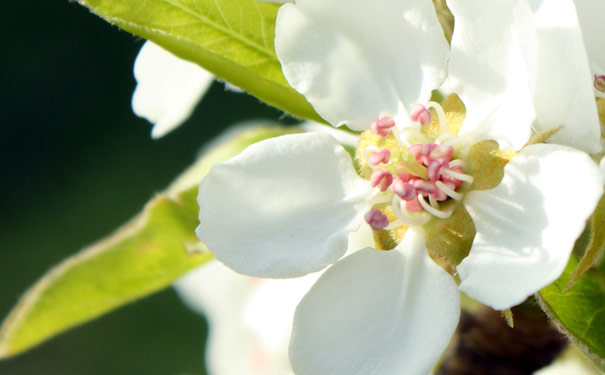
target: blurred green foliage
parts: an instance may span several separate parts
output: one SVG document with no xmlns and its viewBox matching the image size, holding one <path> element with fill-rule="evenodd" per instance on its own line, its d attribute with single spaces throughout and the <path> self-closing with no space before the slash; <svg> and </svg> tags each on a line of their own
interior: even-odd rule
<svg viewBox="0 0 605 375">
<path fill-rule="evenodd" d="M 5 40 L 0 60 L 3 89 L 0 104 L 4 116 L 0 126 L 1 177 L 0 214 L 0 316 L 4 318 L 23 292 L 50 267 L 84 246 L 112 231 L 137 213 L 154 194 L 164 188 L 194 159 L 201 145 L 232 124 L 250 118 L 279 119 L 283 114 L 246 95 L 225 92 L 221 84 L 215 84 L 192 118 L 181 128 L 159 141 L 150 140 L 150 124 L 132 115 L 130 98 L 134 85 L 132 65 L 142 41 L 106 23 L 78 5 L 65 1 L 45 2 L 39 1 L 7 2 L 4 10 L 10 15 L 0 27 Z M 0 362 L 0 374 L 175 374 L 203 374 L 203 345 L 206 327 L 203 320 L 185 308 L 171 289 L 135 303 L 92 323 L 68 332 L 21 356 Z"/>
</svg>

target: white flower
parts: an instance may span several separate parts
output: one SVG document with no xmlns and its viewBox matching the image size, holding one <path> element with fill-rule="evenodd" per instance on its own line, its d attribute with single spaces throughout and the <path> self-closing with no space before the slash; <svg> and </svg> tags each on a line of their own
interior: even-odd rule
<svg viewBox="0 0 605 375">
<path fill-rule="evenodd" d="M 532 121 L 535 131 L 542 132 L 563 125 L 562 129 L 549 139 L 553 142 L 571 146 L 592 153 L 601 151 L 599 122 L 593 91 L 593 80 L 573 0 L 550 1 L 538 0 L 459 1 L 449 0 L 448 5 L 456 17 L 456 30 L 452 42 L 449 75 L 452 87 L 461 97 L 467 109 L 466 127 L 470 130 L 485 127 L 491 129 L 487 132 L 502 143 L 502 136 L 510 138 L 510 145 L 503 145 L 515 149 L 520 148 L 528 138 Z M 486 95 L 491 95 L 493 100 L 485 100 Z"/>
<path fill-rule="evenodd" d="M 217 375 L 283 375 L 292 374 L 287 355 L 287 347 L 294 310 L 299 301 L 316 279 L 318 275 L 309 275 L 302 278 L 282 280 L 272 280 L 255 278 L 238 274 L 216 261 L 211 261 L 177 281 L 174 286 L 187 305 L 207 318 L 209 331 L 205 362 L 210 374 Z"/>
<path fill-rule="evenodd" d="M 133 111 L 139 116 L 145 118 L 153 124 L 152 138 L 160 138 L 180 125 L 189 117 L 200 100 L 214 80 L 214 76 L 197 65 L 179 58 L 148 40 L 141 49 L 134 64 L 134 74 L 138 84 L 133 94 L 132 101 Z"/>
<path fill-rule="evenodd" d="M 563 124 L 553 141 L 593 152 L 600 150 L 599 129 L 586 56 L 565 57 L 546 30 L 561 36 L 572 52 L 583 47 L 572 2 L 509 1 L 475 2 L 472 9 L 449 1 L 456 20 L 449 70 L 453 88 L 466 103 L 467 117 L 457 137 L 450 133 L 439 106 L 428 101 L 431 92 L 444 82 L 448 48 L 429 0 L 348 1 L 300 0 L 280 7 L 276 27 L 276 49 L 287 80 L 333 125 L 346 124 L 357 131 L 371 127 L 379 136 L 393 135 L 394 145 L 382 149 L 376 145 L 365 147 L 366 162 L 375 168 L 369 181 L 358 176 L 347 152 L 329 136 L 321 134 L 290 135 L 254 144 L 232 160 L 215 166 L 199 187 L 200 223 L 197 233 L 221 262 L 239 272 L 259 277 L 294 278 L 331 266 L 304 297 L 296 310 L 289 356 L 296 374 L 427 374 L 448 343 L 458 321 L 459 297 L 454 279 L 428 257 L 423 223 L 448 217 L 460 201 L 474 220 L 476 235 L 469 254 L 458 268 L 463 292 L 499 310 L 514 306 L 561 275 L 574 243 L 603 191 L 603 175 L 587 154 L 567 146 L 539 144 L 523 148 L 505 167 L 503 180 L 492 190 L 473 190 L 473 179 L 465 172 L 469 149 L 477 141 L 495 139 L 505 148 L 517 150 L 530 139 L 532 125 L 542 132 Z M 377 230 L 386 223 L 372 207 L 377 204 L 390 204 L 396 217 L 388 226 L 406 224 L 410 227 L 394 251 L 378 251 L 370 247 L 343 258 L 349 232 L 356 230 L 365 218 Z M 435 108 L 439 116 L 440 135 L 429 136 L 418 129 L 429 112 L 417 103 Z M 571 70 L 565 74 L 582 80 L 571 86 L 567 77 L 545 82 L 543 73 L 563 68 Z M 555 109 L 545 111 L 546 99 L 555 102 Z M 474 177 L 493 171 L 473 171 Z"/>
<path fill-rule="evenodd" d="M 605 2 L 598 0 L 580 0 L 575 2 L 585 45 L 590 62 L 591 71 L 594 77 L 595 83 L 595 94 L 600 97 L 605 97 L 605 47 L 603 43 L 603 35 L 605 35 L 605 23 L 603 19 L 603 14 L 605 14 Z"/>
<path fill-rule="evenodd" d="M 301 278 L 281 280 L 262 279 L 242 275 L 235 272 L 216 261 L 210 261 L 178 280 L 174 286 L 179 295 L 190 308 L 206 317 L 209 324 L 209 334 L 205 362 L 210 375 L 288 375 L 293 373 L 288 358 L 288 344 L 295 307 L 303 296 L 317 279 L 320 274 L 311 274 Z M 353 233 L 349 238 L 349 253 L 368 246 L 368 229 L 364 228 L 366 232 Z"/>
</svg>

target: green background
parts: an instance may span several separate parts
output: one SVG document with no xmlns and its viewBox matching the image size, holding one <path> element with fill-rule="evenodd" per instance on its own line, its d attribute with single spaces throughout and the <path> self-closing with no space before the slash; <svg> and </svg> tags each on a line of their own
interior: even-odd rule
<svg viewBox="0 0 605 375">
<path fill-rule="evenodd" d="M 151 125 L 131 113 L 130 100 L 135 84 L 131 67 L 143 41 L 111 26 L 76 4 L 65 1 L 25 1 L 4 3 L 5 15 L 0 31 L 3 36 L 3 51 L 0 55 L 0 74 L 2 85 L 0 135 L 1 171 L 0 198 L 0 314 L 3 319 L 27 287 L 52 266 L 89 243 L 112 231 L 139 211 L 145 202 L 162 189 L 194 159 L 201 145 L 232 124 L 251 118 L 279 119 L 283 114 L 249 96 L 225 91 L 222 84 L 216 83 L 190 120 L 176 131 L 157 141 L 150 139 Z M 124 307 L 98 320 L 63 334 L 20 356 L 0 362 L 0 374 L 204 374 L 203 356 L 206 327 L 204 320 L 186 308 L 171 289 Z"/>
</svg>

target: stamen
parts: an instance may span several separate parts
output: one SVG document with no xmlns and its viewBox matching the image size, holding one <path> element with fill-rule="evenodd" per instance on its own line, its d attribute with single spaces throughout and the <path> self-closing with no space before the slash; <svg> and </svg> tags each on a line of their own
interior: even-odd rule
<svg viewBox="0 0 605 375">
<path fill-rule="evenodd" d="M 370 178 L 370 183 L 372 188 L 378 187 L 381 192 L 385 192 L 392 183 L 393 181 L 393 176 L 387 171 L 379 169 L 375 169 Z"/>
<path fill-rule="evenodd" d="M 442 171 L 444 168 L 448 168 L 449 164 L 447 160 L 448 159 L 443 158 L 432 161 L 428 166 L 427 173 L 428 174 L 428 178 L 433 182 L 437 180 L 441 177 Z"/>
<path fill-rule="evenodd" d="M 451 214 L 453 212 L 445 212 L 440 210 L 433 207 L 428 203 L 426 201 L 423 196 L 419 193 L 418 198 L 418 199 L 423 208 L 431 214 L 437 217 L 444 219 L 448 218 Z"/>
<path fill-rule="evenodd" d="M 453 147 L 448 145 L 442 144 L 444 145 L 439 145 L 432 150 L 429 155 L 431 159 L 447 159 L 447 161 L 451 160 L 453 153 Z"/>
<path fill-rule="evenodd" d="M 366 213 L 364 217 L 365 220 L 370 226 L 373 230 L 382 230 L 386 228 L 389 224 L 387 216 L 377 209 L 373 209 Z"/>
<path fill-rule="evenodd" d="M 436 112 L 438 116 L 440 128 L 440 133 L 443 134 L 449 133 L 446 116 L 444 111 L 440 104 L 431 101 L 427 105 L 428 108 L 433 108 Z"/>
<path fill-rule="evenodd" d="M 432 193 L 428 198 L 429 198 L 429 203 L 431 206 L 432 207 L 438 210 L 440 208 L 439 204 L 434 197 Z"/>
<path fill-rule="evenodd" d="M 414 199 L 410 200 L 411 201 L 406 201 L 405 206 L 406 210 L 409 211 L 416 213 L 420 213 L 423 209 L 418 200 L 418 196 L 415 196 Z"/>
<path fill-rule="evenodd" d="M 395 228 L 401 225 L 422 225 L 434 216 L 445 220 L 452 215 L 454 205 L 440 206 L 449 199 L 462 200 L 463 194 L 456 191 L 464 182 L 473 183 L 473 177 L 464 173 L 462 160 L 452 160 L 455 145 L 461 143 L 466 146 L 461 139 L 450 133 L 444 111 L 439 104 L 432 102 L 425 106 L 415 105 L 406 121 L 397 120 L 407 126 L 399 128 L 389 114 L 385 113 L 371 125 L 373 132 L 383 137 L 393 134 L 398 145 L 389 144 L 388 148 L 379 148 L 375 145 L 367 146 L 363 151 L 363 158 L 372 171 L 369 184 L 376 189 L 370 201 L 373 206 L 390 202 L 397 219 L 389 223 L 385 215 L 377 209 L 366 213 L 366 219 L 373 229 Z M 426 108 L 432 108 L 437 112 L 441 134 L 436 137 L 422 133 L 421 127 L 429 124 L 431 120 L 431 112 Z"/>
<path fill-rule="evenodd" d="M 387 149 L 381 149 L 383 150 L 376 151 L 370 154 L 369 158 L 370 164 L 374 165 L 375 166 L 382 163 L 384 164 L 388 163 L 391 155 L 391 152 Z"/>
<path fill-rule="evenodd" d="M 374 164 L 371 163 L 370 154 L 370 152 L 376 152 L 380 150 L 379 148 L 373 145 L 368 145 L 370 146 L 365 147 L 363 151 L 363 156 L 365 163 L 369 166 L 374 170 L 376 169 Z"/>
<path fill-rule="evenodd" d="M 400 130 L 396 127 L 391 128 L 391 130 L 394 137 L 398 143 L 400 148 L 404 149 L 410 146 L 409 142 L 405 139 L 403 137 Z M 405 128 L 404 131 L 410 128 Z"/>
<path fill-rule="evenodd" d="M 411 121 L 420 123 L 423 126 L 429 125 L 431 122 L 431 115 L 430 111 L 426 109 L 426 107 L 421 104 L 415 104 L 412 108 L 409 115 Z"/>
<path fill-rule="evenodd" d="M 596 75 L 595 73 L 594 78 L 594 85 L 595 89 L 601 92 L 605 93 L 605 75 Z"/>
<path fill-rule="evenodd" d="M 429 194 L 434 193 L 436 189 L 434 184 L 432 182 L 420 179 L 416 179 L 413 183 L 416 190 L 423 193 Z"/>
<path fill-rule="evenodd" d="M 456 192 L 444 183 L 441 181 L 437 181 L 435 184 L 439 189 L 445 193 L 450 197 L 456 200 L 461 200 L 463 195 L 457 192 Z"/>
<path fill-rule="evenodd" d="M 447 194 L 438 188 L 437 187 L 435 193 L 430 194 L 429 197 L 436 201 L 441 202 L 446 200 L 449 198 Z"/>
<path fill-rule="evenodd" d="M 462 173 L 456 172 L 451 169 L 446 169 L 442 172 L 450 177 L 467 182 L 471 184 L 474 180 L 472 176 Z"/>
<path fill-rule="evenodd" d="M 464 167 L 464 161 L 460 159 L 456 159 L 449 162 L 449 166 L 450 168 L 457 167 Z"/>
<path fill-rule="evenodd" d="M 399 227 L 404 224 L 399 218 L 398 218 L 393 221 L 389 223 L 389 225 L 385 228 L 383 229 L 387 230 L 391 230 Z"/>
<path fill-rule="evenodd" d="M 442 133 L 444 134 L 440 134 L 435 140 L 435 143 L 440 144 L 446 144 L 448 141 L 455 140 L 457 137 L 449 133 Z"/>
<path fill-rule="evenodd" d="M 391 186 L 391 190 L 398 196 L 403 200 L 408 201 L 414 198 L 416 194 L 416 190 L 413 185 L 409 183 L 402 178 L 396 177 L 393 182 Z"/>
<path fill-rule="evenodd" d="M 444 174 L 443 173 L 440 180 L 449 186 L 451 186 L 454 190 L 456 189 L 462 185 L 463 181 L 453 177 L 450 177 Z M 451 166 L 451 162 L 449 170 L 458 173 L 464 173 L 463 169 L 459 166 Z"/>
<path fill-rule="evenodd" d="M 391 130 L 395 125 L 395 122 L 393 118 L 389 116 L 386 116 L 372 122 L 370 126 L 371 130 L 377 134 L 382 137 L 386 137 L 390 134 Z"/>
<path fill-rule="evenodd" d="M 430 220 L 430 216 L 423 213 L 412 214 L 406 210 L 401 210 L 400 203 L 402 202 L 394 195 L 392 202 L 392 207 L 394 212 L 398 219 L 402 221 L 405 224 L 409 226 L 423 225 Z"/>
</svg>

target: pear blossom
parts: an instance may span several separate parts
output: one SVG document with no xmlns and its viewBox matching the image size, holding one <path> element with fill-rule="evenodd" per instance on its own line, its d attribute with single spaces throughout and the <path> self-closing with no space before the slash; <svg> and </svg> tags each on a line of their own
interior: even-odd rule
<svg viewBox="0 0 605 375">
<path fill-rule="evenodd" d="M 154 124 L 152 132 L 152 138 L 159 138 L 170 132 L 183 123 L 191 114 L 214 80 L 213 75 L 197 65 L 179 58 L 148 40 L 141 49 L 135 61 L 134 68 L 134 73 L 137 83 L 132 99 L 132 107 L 135 114 L 146 119 Z"/>
<path fill-rule="evenodd" d="M 561 129 L 548 140 L 554 143 L 565 144 L 593 154 L 601 151 L 599 122 L 593 87 L 594 79 L 590 70 L 590 64 L 573 0 L 554 1 L 534 0 L 465 1 L 451 0 L 447 3 L 456 18 L 457 33 L 452 40 L 451 55 L 449 67 L 449 80 L 451 88 L 460 95 L 467 109 L 467 115 L 464 132 L 488 126 L 490 135 L 502 144 L 506 140 L 501 135 L 506 132 L 511 144 L 502 145 L 518 150 L 526 141 L 531 129 L 541 133 L 562 125 Z M 485 100 L 485 95 L 491 95 L 493 100 Z"/>
<path fill-rule="evenodd" d="M 185 303 L 194 310 L 204 315 L 208 321 L 209 331 L 205 363 L 211 375 L 282 375 L 293 374 L 287 357 L 287 348 L 294 309 L 302 297 L 317 278 L 317 275 L 309 275 L 302 278 L 281 280 L 272 280 L 255 278 L 238 274 L 216 261 L 210 262 L 189 273 L 176 282 L 174 286 Z"/>
<path fill-rule="evenodd" d="M 210 262 L 190 272 L 178 280 L 174 285 L 177 292 L 187 306 L 206 317 L 209 324 L 209 334 L 205 362 L 210 375 L 286 375 L 293 374 L 288 357 L 288 346 L 294 310 L 302 297 L 317 279 L 320 274 L 311 274 L 301 278 L 291 279 L 263 279 L 238 274 L 217 261 Z M 353 233 L 349 236 L 349 247 L 346 253 L 352 253 L 370 245 L 369 227 L 362 227 L 359 232 Z M 315 130 L 315 125 L 303 125 Z M 335 133 L 338 137 L 344 134 Z"/>
<path fill-rule="evenodd" d="M 227 162 L 216 165 L 199 186 L 200 224 L 196 232 L 220 261 L 237 272 L 258 277 L 281 278 L 298 277 L 328 268 L 296 307 L 289 356 L 296 374 L 427 374 L 449 342 L 459 320 L 459 289 L 497 310 L 512 307 L 556 279 L 564 269 L 573 246 L 603 192 L 604 175 L 586 152 L 600 152 L 599 127 L 586 54 L 568 58 L 556 52 L 557 39 L 546 32 L 560 33 L 571 50 L 584 50 L 572 1 L 550 2 L 514 0 L 466 3 L 461 0 L 447 2 L 457 20 L 450 53 L 430 0 L 333 1 L 301 0 L 281 6 L 276 23 L 276 51 L 288 82 L 306 97 L 320 115 L 334 126 L 344 125 L 366 133 L 359 146 L 362 177 L 355 168 L 349 154 L 328 134 L 295 134 L 258 142 Z M 465 207 L 477 231 L 468 256 L 458 265 L 461 286 L 427 254 L 426 225 L 449 218 L 457 207 Z M 494 171 L 470 169 L 472 146 L 491 139 L 515 155 L 508 163 L 497 186 L 481 187 L 475 180 Z M 345 257 L 348 234 L 367 224 L 377 236 L 382 229 L 401 229 L 406 232 L 390 252 L 368 247 Z M 449 116 L 440 105 L 429 101 L 431 91 L 443 85 L 449 68 L 450 87 L 459 94 L 468 110 L 459 131 L 452 131 Z M 556 143 L 525 146 L 534 130 L 546 131 L 564 125 L 551 139 Z M 581 87 L 568 92 L 572 79 L 546 80 L 542 73 L 568 67 Z M 545 99 L 564 107 L 547 112 Z M 425 130 L 435 115 L 436 134 Z"/>
</svg>

